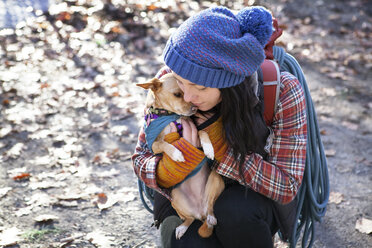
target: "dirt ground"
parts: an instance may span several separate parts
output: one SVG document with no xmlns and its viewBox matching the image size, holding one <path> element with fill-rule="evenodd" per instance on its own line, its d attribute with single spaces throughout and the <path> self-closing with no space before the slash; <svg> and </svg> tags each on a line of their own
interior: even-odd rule
<svg viewBox="0 0 372 248">
<path fill-rule="evenodd" d="M 159 247 L 159 232 L 152 224 L 152 216 L 143 207 L 138 194 L 137 179 L 133 172 L 130 157 L 134 149 L 141 120 L 145 92 L 133 85 L 151 79 L 162 65 L 161 54 L 169 34 L 187 17 L 213 4 L 225 5 L 237 11 L 248 4 L 263 5 L 269 8 L 278 19 L 284 31 L 279 43 L 298 59 L 303 67 L 316 109 L 328 162 L 331 195 L 326 215 L 316 226 L 316 239 L 313 247 L 372 247 L 372 229 L 362 232 L 356 223 L 372 219 L 372 99 L 372 2 L 367 0 L 339 1 L 282 0 L 278 1 L 173 1 L 134 1 L 68 0 L 51 6 L 48 13 L 41 14 L 35 19 L 19 24 L 15 30 L 0 29 L 0 247 Z"/>
</svg>

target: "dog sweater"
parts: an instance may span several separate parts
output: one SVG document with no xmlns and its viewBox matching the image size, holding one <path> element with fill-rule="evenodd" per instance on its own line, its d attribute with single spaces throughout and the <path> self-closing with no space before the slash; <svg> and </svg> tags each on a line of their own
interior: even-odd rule
<svg viewBox="0 0 372 248">
<path fill-rule="evenodd" d="M 166 135 L 164 139 L 166 142 L 170 143 L 180 150 L 185 158 L 185 162 L 176 162 L 171 159 L 167 154 L 163 153 L 163 158 L 160 160 L 156 170 L 157 180 L 158 184 L 163 187 L 168 188 L 176 185 L 183 181 L 197 166 L 201 163 L 205 156 L 203 152 L 189 143 L 176 132 L 174 132 Z M 213 146 L 215 154 L 215 160 L 220 162 L 224 155 L 227 149 L 227 145 L 225 142 L 223 135 L 222 121 L 221 116 L 217 121 L 213 123 L 204 129 L 208 134 Z"/>
</svg>

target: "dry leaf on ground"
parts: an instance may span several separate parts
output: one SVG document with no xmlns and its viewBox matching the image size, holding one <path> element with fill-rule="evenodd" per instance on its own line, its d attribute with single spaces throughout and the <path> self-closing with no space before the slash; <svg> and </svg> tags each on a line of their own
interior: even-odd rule
<svg viewBox="0 0 372 248">
<path fill-rule="evenodd" d="M 23 233 L 16 227 L 12 227 L 12 228 L 4 230 L 1 234 L 0 232 L 0 246 L 8 246 L 17 244 L 20 240 L 20 235 Z"/>
<path fill-rule="evenodd" d="M 108 171 L 106 170 L 102 172 L 97 172 L 96 175 L 97 177 L 102 178 L 108 178 L 116 176 L 120 174 L 120 171 L 113 168 L 112 169 Z"/>
<path fill-rule="evenodd" d="M 328 157 L 334 157 L 336 154 L 336 150 L 332 149 L 329 149 L 325 150 L 325 155 Z"/>
<path fill-rule="evenodd" d="M 21 152 L 23 149 L 25 145 L 22 143 L 18 143 L 16 144 L 6 152 L 6 154 L 8 157 L 15 158 L 19 156 L 20 156 Z"/>
<path fill-rule="evenodd" d="M 15 214 L 18 218 L 19 217 L 30 214 L 32 211 L 34 207 L 35 206 L 26 206 L 28 207 L 21 208 L 16 211 L 15 210 Z"/>
<path fill-rule="evenodd" d="M 38 222 L 42 222 L 53 221 L 59 220 L 59 217 L 54 215 L 46 214 L 42 215 L 40 215 L 34 218 L 34 221 Z"/>
<path fill-rule="evenodd" d="M 2 138 L 9 134 L 12 130 L 12 127 L 9 125 L 7 125 L 0 128 L 0 138 Z"/>
<path fill-rule="evenodd" d="M 344 199 L 344 195 L 338 192 L 330 192 L 329 200 L 329 204 L 330 203 L 340 204 Z"/>
<path fill-rule="evenodd" d="M 97 247 L 104 248 L 108 248 L 112 246 L 110 245 L 114 245 L 112 241 L 113 239 L 113 237 L 108 236 L 102 232 L 98 230 L 96 230 L 92 232 L 87 234 L 87 236 L 86 236 L 89 241 Z"/>
<path fill-rule="evenodd" d="M 93 201 L 93 204 L 96 204 L 99 209 L 102 210 L 107 209 L 111 207 L 116 204 L 119 200 L 119 199 L 116 195 L 112 194 L 113 195 L 107 195 L 103 193 L 99 193 L 97 197 L 99 197 Z"/>
<path fill-rule="evenodd" d="M 58 182 L 50 180 L 45 180 L 40 182 L 34 181 L 30 182 L 29 187 L 33 190 L 37 189 L 41 189 L 56 188 L 65 187 L 68 185 L 64 182 Z"/>
<path fill-rule="evenodd" d="M 13 180 L 17 181 L 29 179 L 31 175 L 29 174 L 31 173 L 22 173 L 20 174 L 19 174 L 13 177 Z"/>
<path fill-rule="evenodd" d="M 0 199 L 5 196 L 6 196 L 8 192 L 13 188 L 10 187 L 3 187 L 5 188 L 0 188 Z"/>
<path fill-rule="evenodd" d="M 356 230 L 357 230 L 362 233 L 368 234 L 372 233 L 372 220 L 364 218 L 360 218 L 362 219 L 358 219 L 355 226 Z"/>
</svg>

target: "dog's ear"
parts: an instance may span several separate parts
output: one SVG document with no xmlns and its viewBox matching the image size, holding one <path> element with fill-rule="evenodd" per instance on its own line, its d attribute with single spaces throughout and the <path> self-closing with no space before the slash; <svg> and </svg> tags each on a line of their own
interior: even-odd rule
<svg viewBox="0 0 372 248">
<path fill-rule="evenodd" d="M 152 79 L 145 83 L 139 84 L 137 84 L 135 85 L 141 87 L 145 89 L 150 89 L 155 92 L 156 91 L 161 87 L 162 83 L 159 79 L 155 78 Z"/>
</svg>

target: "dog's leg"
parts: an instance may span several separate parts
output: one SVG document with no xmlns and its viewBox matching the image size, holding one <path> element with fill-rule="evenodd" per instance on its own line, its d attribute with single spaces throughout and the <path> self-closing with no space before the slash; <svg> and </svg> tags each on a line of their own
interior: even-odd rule
<svg viewBox="0 0 372 248">
<path fill-rule="evenodd" d="M 207 133 L 206 132 L 201 130 L 198 133 L 200 140 L 202 146 L 205 154 L 209 159 L 213 160 L 214 158 L 214 150 L 211 142 Z"/>
<path fill-rule="evenodd" d="M 185 233 L 194 220 L 194 218 L 185 218 L 185 220 L 181 225 L 177 227 L 175 231 L 176 239 L 180 239 Z"/>
<path fill-rule="evenodd" d="M 217 220 L 215 216 L 214 217 L 213 207 L 215 202 L 224 189 L 225 187 L 224 183 L 220 175 L 218 175 L 216 171 L 212 170 L 208 178 L 205 191 L 205 196 L 207 200 L 206 208 L 207 217 L 206 221 L 208 225 L 209 226 L 213 226 L 217 224 Z"/>
<path fill-rule="evenodd" d="M 185 160 L 182 154 L 182 152 L 172 145 L 164 141 L 155 141 L 154 143 L 153 141 L 152 149 L 155 154 L 161 153 L 164 152 L 173 160 L 177 162 L 184 162 Z"/>
<path fill-rule="evenodd" d="M 211 236 L 213 232 L 213 226 L 209 226 L 209 223 L 208 225 L 207 220 L 205 220 L 198 230 L 198 234 L 203 238 L 207 238 Z"/>
<path fill-rule="evenodd" d="M 213 227 L 217 224 L 217 220 L 215 216 L 214 217 L 213 207 L 215 202 L 218 197 L 222 192 L 225 186 L 223 181 L 221 177 L 213 170 L 212 170 L 208 178 L 205 190 L 205 200 L 206 198 L 205 207 L 205 211 L 206 219 L 203 224 L 199 229 L 198 232 L 201 237 L 206 238 L 213 234 Z"/>
</svg>

